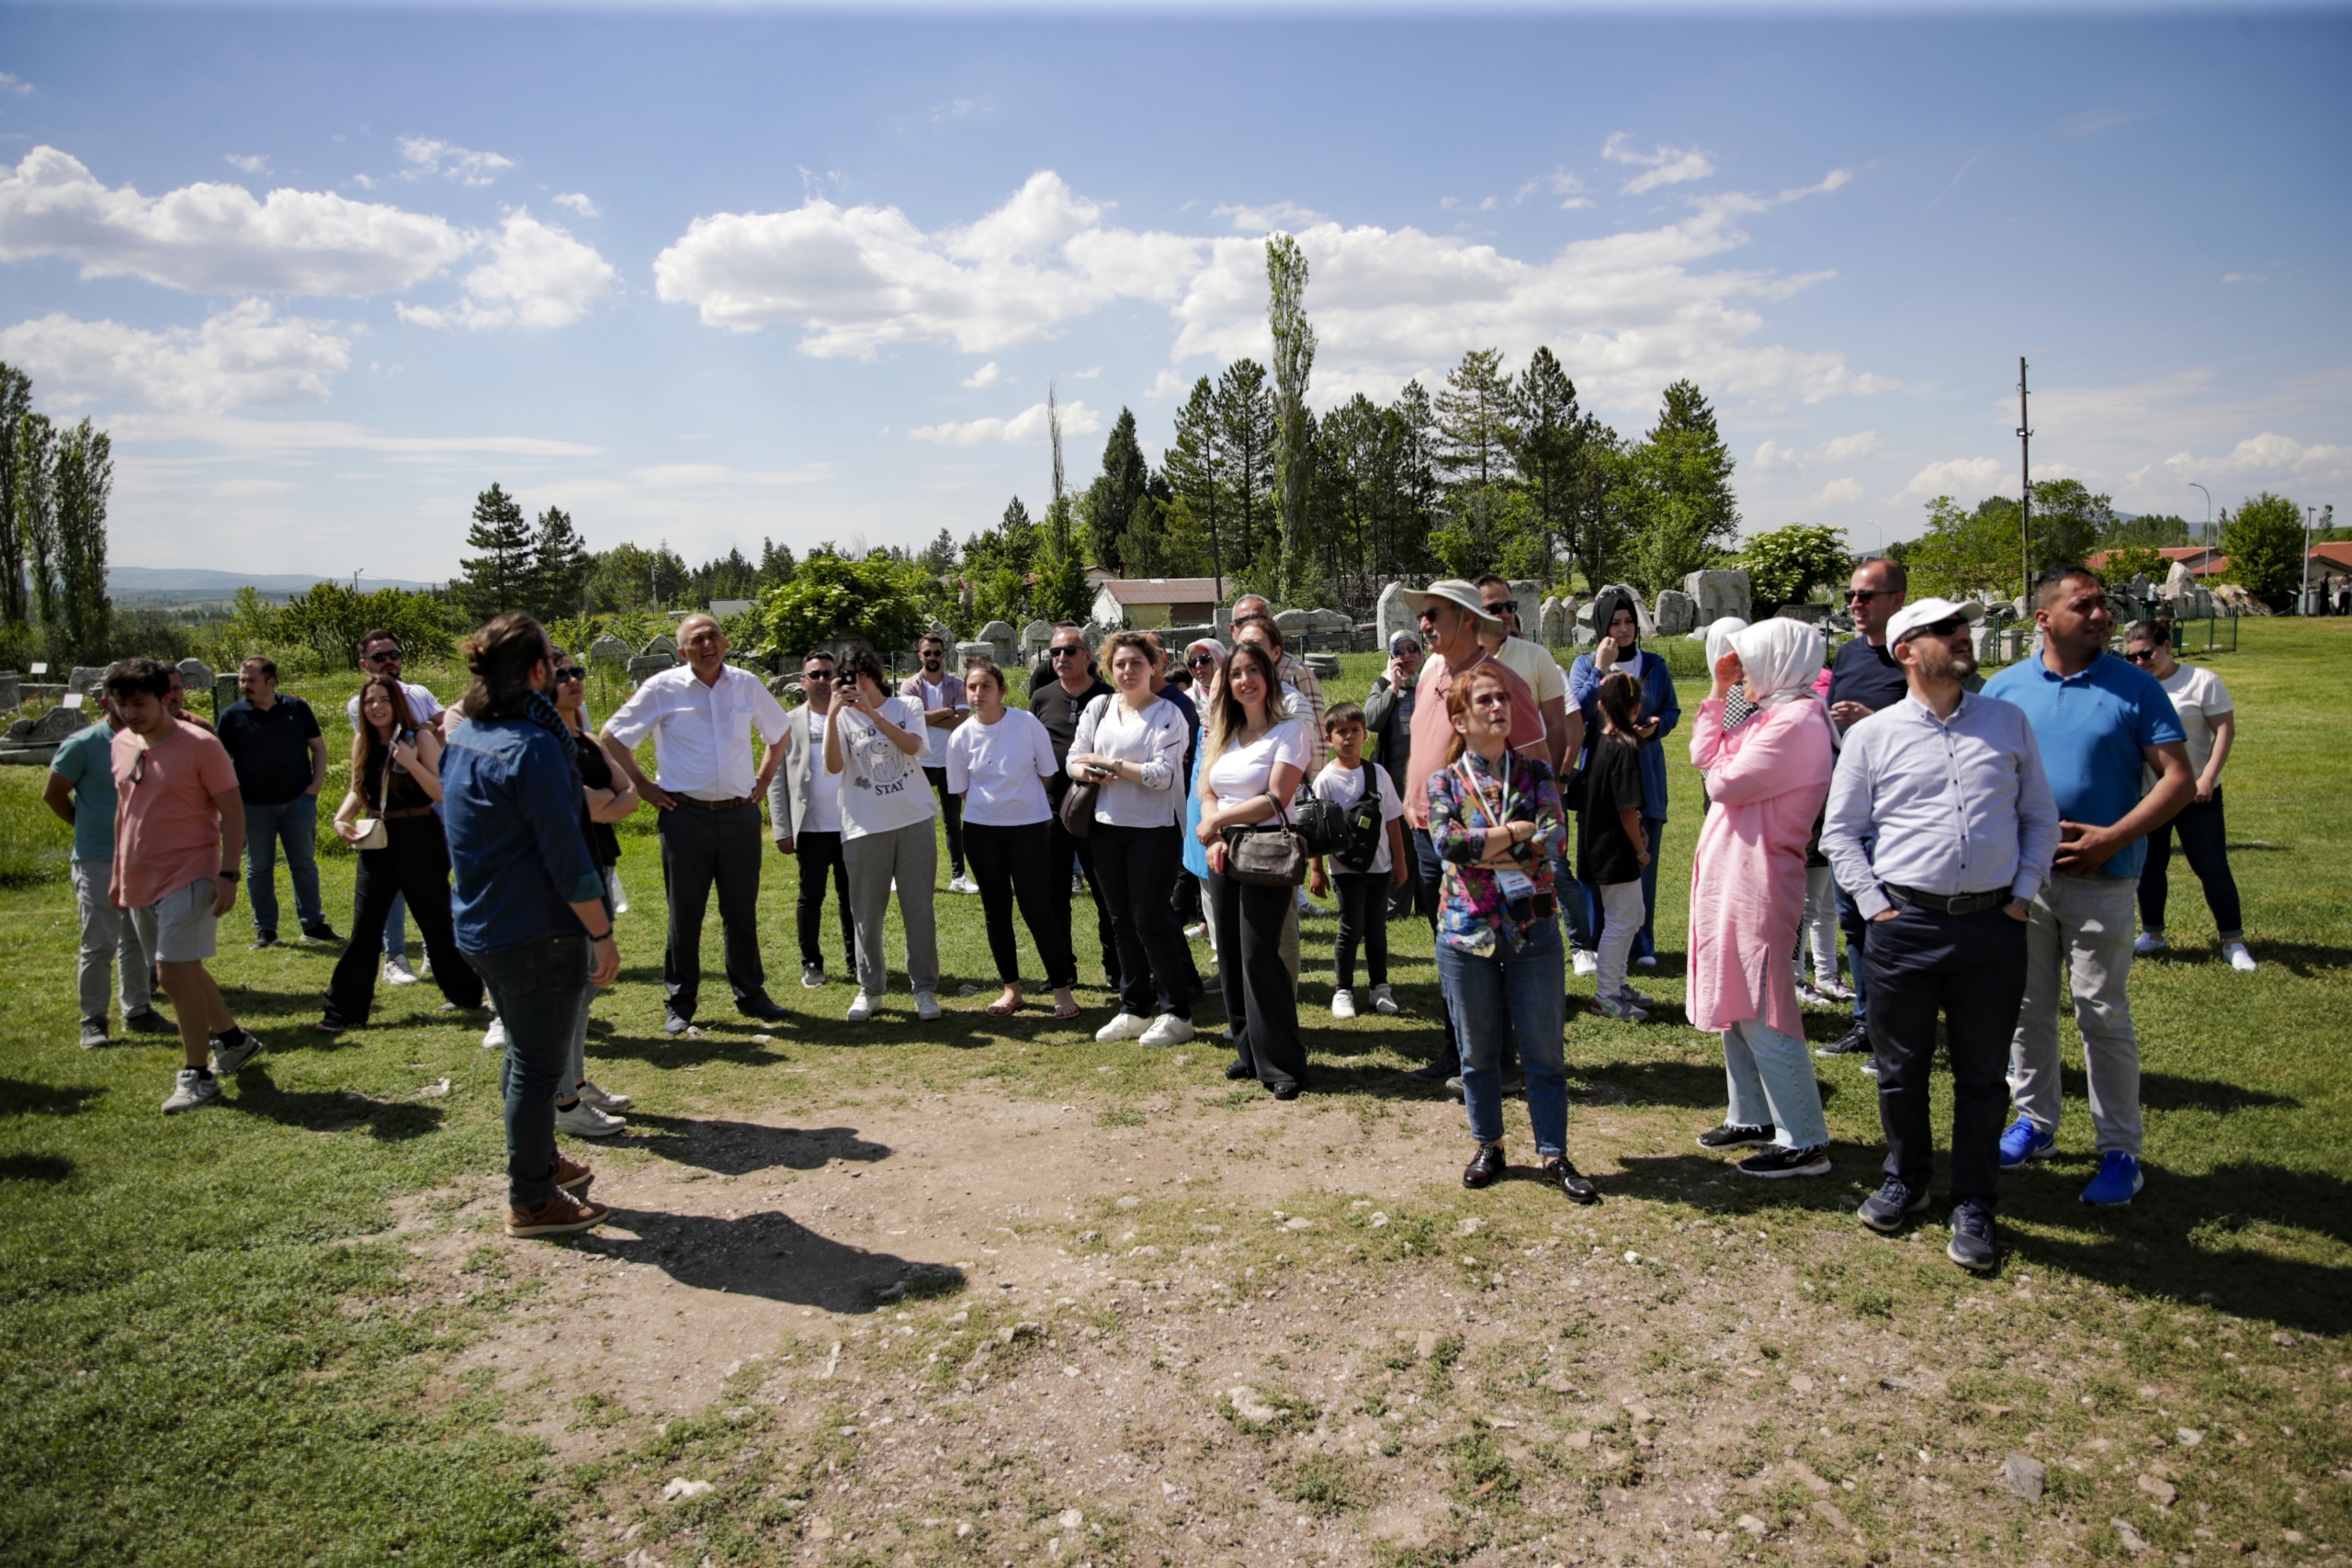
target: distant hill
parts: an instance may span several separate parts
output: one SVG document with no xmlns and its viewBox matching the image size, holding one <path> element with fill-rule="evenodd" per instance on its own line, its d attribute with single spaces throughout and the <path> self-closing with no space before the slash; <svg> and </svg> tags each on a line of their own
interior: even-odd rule
<svg viewBox="0 0 2352 1568">
<path fill-rule="evenodd" d="M 232 597 L 239 587 L 250 584 L 267 596 L 282 596 L 300 592 L 329 578 L 315 574 L 253 574 L 194 569 L 158 569 L 121 566 L 108 570 L 108 590 L 111 596 L 167 594 L 190 597 Z M 393 587 L 414 591 L 441 585 L 365 574 L 358 579 L 362 591 Z M 345 576 L 333 581 L 349 581 Z"/>
</svg>

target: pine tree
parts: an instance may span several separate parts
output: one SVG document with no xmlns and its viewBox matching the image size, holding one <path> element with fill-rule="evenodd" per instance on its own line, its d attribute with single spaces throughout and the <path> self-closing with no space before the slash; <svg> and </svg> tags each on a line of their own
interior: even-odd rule
<svg viewBox="0 0 2352 1568">
<path fill-rule="evenodd" d="M 531 544 L 529 600 L 536 615 L 546 621 L 583 613 L 583 597 L 593 558 L 567 513 L 552 505 L 541 513 Z"/>
<path fill-rule="evenodd" d="M 1734 463 L 1717 429 L 1714 412 L 1696 386 L 1685 378 L 1667 388 L 1657 424 L 1632 456 L 1638 530 L 1633 561 L 1634 573 L 1644 587 L 1677 586 L 1687 573 L 1711 565 L 1736 536 L 1741 516 L 1730 484 Z"/>
<path fill-rule="evenodd" d="M 1435 453 L 1439 473 L 1457 495 L 1477 491 L 1509 477 L 1514 435 L 1514 400 L 1510 380 L 1503 372 L 1500 349 L 1467 351 L 1434 400 L 1439 440 Z"/>
<path fill-rule="evenodd" d="M 789 583 L 797 574 L 797 565 L 794 553 L 788 546 L 781 547 L 763 536 L 762 556 L 758 570 L 760 584 L 763 590 Z"/>
<path fill-rule="evenodd" d="M 1583 457 L 1583 425 L 1575 386 L 1548 347 L 1538 347 L 1514 389 L 1516 434 L 1513 454 L 1517 474 L 1529 491 L 1532 518 L 1543 536 L 1539 542 L 1540 581 L 1552 581 L 1555 551 L 1573 558 L 1577 515 L 1574 498 L 1577 468 Z"/>
<path fill-rule="evenodd" d="M 533 532 L 521 506 L 496 483 L 478 496 L 466 543 L 480 554 L 461 559 L 462 583 L 454 585 L 468 614 L 482 623 L 505 611 L 527 606 L 533 592 Z"/>
<path fill-rule="evenodd" d="M 1123 407 L 1106 441 L 1102 457 L 1102 471 L 1089 489 L 1082 504 L 1091 538 L 1091 558 L 1118 573 L 1127 570 L 1121 558 L 1122 539 L 1149 483 L 1149 468 L 1137 441 L 1136 421 L 1130 410 Z"/>
<path fill-rule="evenodd" d="M 1275 406 L 1264 368 L 1247 357 L 1233 362 L 1220 378 L 1215 392 L 1216 426 L 1230 497 L 1230 527 L 1224 557 L 1226 575 L 1246 575 L 1258 564 L 1273 523 L 1273 491 L 1276 435 Z"/>
<path fill-rule="evenodd" d="M 109 639 L 111 607 L 107 590 L 107 514 L 112 479 L 110 437 L 85 418 L 57 441 L 52 488 L 59 615 L 57 624 L 71 657 L 96 661 L 105 658 Z"/>
<path fill-rule="evenodd" d="M 1306 403 L 1317 340 L 1302 304 L 1310 269 L 1295 239 L 1286 233 L 1272 236 L 1266 250 L 1270 291 L 1269 327 L 1273 344 L 1276 430 L 1274 476 L 1282 537 L 1283 596 L 1295 604 L 1310 601 L 1315 595 L 1305 575 L 1311 570 L 1304 538 L 1308 521 L 1308 490 L 1314 468 L 1314 423 Z"/>
<path fill-rule="evenodd" d="M 1222 601 L 1224 563 L 1219 528 L 1227 491 L 1225 457 L 1216 392 L 1208 377 L 1198 378 L 1176 421 L 1174 438 L 1166 455 L 1164 474 L 1172 494 L 1171 507 L 1179 514 L 1170 520 L 1170 536 L 1181 538 L 1195 531 L 1205 539 L 1207 563 L 1216 581 L 1215 592 Z"/>
<path fill-rule="evenodd" d="M 28 609 L 26 587 L 30 499 L 45 488 L 31 468 L 34 458 L 28 446 L 27 422 L 31 415 L 29 377 L 0 361 L 0 624 L 14 628 L 27 625 Z"/>
</svg>

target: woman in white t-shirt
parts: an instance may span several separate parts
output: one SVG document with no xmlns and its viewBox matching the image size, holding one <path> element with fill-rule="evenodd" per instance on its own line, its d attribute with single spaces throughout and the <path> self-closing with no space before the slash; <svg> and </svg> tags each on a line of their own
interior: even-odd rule
<svg viewBox="0 0 2352 1568">
<path fill-rule="evenodd" d="M 1044 784 L 1057 772 L 1049 731 L 1031 712 L 1005 707 L 1004 678 L 993 661 L 976 658 L 964 668 L 964 693 L 974 712 L 948 738 L 944 747 L 946 790 L 962 798 L 966 862 L 981 896 L 989 946 L 1004 989 L 987 1012 L 1000 1018 L 1014 1014 L 1024 1001 L 1012 915 L 1016 901 L 1054 992 L 1056 1019 L 1075 1019 L 1080 1010 L 1071 993 L 1077 978 L 1070 940 L 1069 896 L 1066 877 L 1056 875 L 1051 851 L 1051 808 Z"/>
<path fill-rule="evenodd" d="M 888 694 L 880 661 L 870 648 L 854 644 L 845 649 L 838 669 L 847 679 L 825 731 L 823 765 L 839 776 L 842 849 L 854 929 L 859 994 L 846 1012 L 850 1022 L 870 1019 L 887 987 L 885 921 L 893 881 L 897 885 L 907 949 L 907 964 L 919 1017 L 928 1021 L 941 1017 L 933 905 L 937 846 L 933 822 L 937 807 L 921 766 L 924 721 L 917 704 Z"/>
<path fill-rule="evenodd" d="M 2234 740 L 2234 706 L 2222 682 L 2209 670 L 2177 662 L 2164 629 L 2153 621 L 2134 622 L 2126 635 L 2126 657 L 2155 677 L 2168 694 L 2182 728 L 2197 789 L 2191 802 L 2149 835 L 2138 891 L 2143 932 L 2135 942 L 2134 953 L 2144 955 L 2166 950 L 2165 924 L 2172 839 L 2177 833 L 2190 869 L 2200 880 L 2223 955 L 2235 970 L 2250 973 L 2258 967 L 2244 939 L 2240 897 L 2226 855 L 2227 840 L 2220 779 Z"/>
<path fill-rule="evenodd" d="M 1071 778 L 1099 784 L 1091 835 L 1094 862 L 1118 945 L 1122 1009 L 1095 1036 L 1101 1042 L 1136 1039 L 1145 1046 L 1174 1045 L 1193 1038 L 1190 1004 L 1197 980 L 1171 900 L 1182 857 L 1184 764 L 1191 729 L 1177 705 L 1158 695 L 1158 649 L 1143 632 L 1119 632 L 1109 637 L 1104 649 L 1114 692 L 1091 702 L 1079 720 L 1068 760 Z"/>
<path fill-rule="evenodd" d="M 1283 931 L 1292 906 L 1293 889 L 1241 883 L 1227 876 L 1227 831 L 1285 820 L 1311 753 L 1304 727 L 1281 702 L 1279 675 L 1270 654 L 1252 642 L 1239 642 L 1229 657 L 1204 742 L 1199 790 L 1204 807 L 1196 837 L 1208 849 L 1209 880 L 1227 1019 L 1237 1059 L 1226 1068 L 1229 1078 L 1257 1077 L 1279 1100 L 1295 1100 L 1304 1084 L 1306 1059 L 1297 1023 L 1295 985 L 1282 955 Z"/>
</svg>

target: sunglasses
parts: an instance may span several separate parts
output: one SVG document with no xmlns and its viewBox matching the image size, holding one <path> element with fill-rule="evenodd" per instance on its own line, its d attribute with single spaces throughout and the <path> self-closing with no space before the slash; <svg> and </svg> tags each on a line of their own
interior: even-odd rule
<svg viewBox="0 0 2352 1568">
<path fill-rule="evenodd" d="M 2128 651 L 2123 655 L 2128 660 L 2136 664 L 2152 664 L 2157 657 L 2157 650 L 2152 648 L 2135 651 Z"/>
<path fill-rule="evenodd" d="M 1514 615 L 1518 614 L 1518 606 L 1515 600 L 1507 599 L 1484 605 L 1485 610 L 1490 614 L 1509 613 Z"/>
<path fill-rule="evenodd" d="M 1408 642 L 1400 645 L 1393 650 L 1393 657 L 1402 657 L 1409 655 L 1418 656 L 1424 650 L 1418 645 Z"/>
<path fill-rule="evenodd" d="M 1874 591 L 1849 590 L 1843 594 L 1848 603 L 1866 603 L 1881 596 L 1884 596 L 1892 591 Z"/>
<path fill-rule="evenodd" d="M 578 682 L 584 681 L 584 671 L 579 667 L 567 665 L 556 668 L 553 672 L 553 679 L 560 683 Z"/>
<path fill-rule="evenodd" d="M 1961 617 L 1953 616 L 1914 629 L 1906 635 L 1905 641 L 1911 637 L 1928 636 L 1942 638 L 1949 637 L 1965 627 L 1969 624 Z"/>
<path fill-rule="evenodd" d="M 1057 646 L 1049 649 L 1049 657 L 1056 659 L 1067 657 L 1083 657 L 1085 649 L 1079 646 Z"/>
<path fill-rule="evenodd" d="M 405 657 L 400 649 L 382 649 L 363 657 L 362 662 L 372 662 L 401 661 Z"/>
<path fill-rule="evenodd" d="M 804 671 L 804 683 L 813 682 L 830 682 L 835 680 L 835 672 L 830 670 Z"/>
<path fill-rule="evenodd" d="M 1217 661 L 1214 657 L 1206 654 L 1198 654 L 1188 658 L 1185 662 L 1188 668 L 1215 667 Z"/>
</svg>

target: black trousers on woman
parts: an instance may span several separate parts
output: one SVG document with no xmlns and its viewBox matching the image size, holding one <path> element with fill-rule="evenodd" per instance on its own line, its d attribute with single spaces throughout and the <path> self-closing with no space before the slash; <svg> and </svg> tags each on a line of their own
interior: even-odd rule
<svg viewBox="0 0 2352 1568">
<path fill-rule="evenodd" d="M 434 979 L 447 999 L 462 1010 L 483 1006 L 483 982 L 456 947 L 451 913 L 448 857 L 441 821 L 429 811 L 417 817 L 386 818 L 387 847 L 359 852 L 356 888 L 356 926 L 330 980 L 324 1021 L 338 1027 L 357 1028 L 368 1023 L 372 1010 L 387 915 L 395 897 L 403 895 L 424 938 Z"/>
<path fill-rule="evenodd" d="M 1295 983 L 1282 956 L 1282 935 L 1295 898 L 1295 889 L 1245 884 L 1213 872 L 1209 879 L 1228 1032 L 1239 1064 L 1270 1089 L 1305 1085 L 1306 1055 L 1298 1027 Z"/>
<path fill-rule="evenodd" d="M 1174 824 L 1158 828 L 1120 827 L 1096 823 L 1091 833 L 1096 871 L 1111 912 L 1118 947 L 1123 1011 L 1141 1018 L 1168 1012 L 1189 1021 L 1196 975 L 1171 902 L 1171 890 L 1182 863 L 1182 829 Z"/>
<path fill-rule="evenodd" d="M 1070 897 L 1066 882 L 1068 863 L 1054 856 L 1051 825 L 1042 821 L 1011 827 L 966 822 L 962 830 L 967 866 L 980 891 L 989 942 L 1001 985 L 1017 985 L 1021 979 L 1019 956 L 1012 914 L 1016 901 L 1044 965 L 1048 988 L 1066 988 L 1078 983 L 1070 936 Z"/>
</svg>

